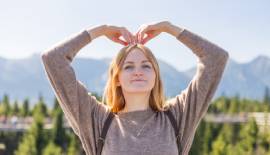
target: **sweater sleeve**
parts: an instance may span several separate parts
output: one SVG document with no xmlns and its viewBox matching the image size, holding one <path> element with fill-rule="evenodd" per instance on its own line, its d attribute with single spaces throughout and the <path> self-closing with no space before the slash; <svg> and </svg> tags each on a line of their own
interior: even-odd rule
<svg viewBox="0 0 270 155">
<path fill-rule="evenodd" d="M 220 81 L 226 65 L 229 54 L 225 50 L 203 38 L 193 33 L 186 29 L 184 29 L 176 38 L 180 41 L 186 46 L 191 49 L 193 53 L 197 56 L 197 68 L 196 73 L 186 88 L 180 94 L 173 98 L 167 101 L 167 104 L 173 113 L 176 119 L 178 124 L 181 143 L 182 154 L 188 154 L 195 134 L 196 129 L 200 121 L 207 111 L 211 100 L 215 92 Z"/>
<path fill-rule="evenodd" d="M 76 135 L 78 135 L 80 139 L 87 154 L 91 154 L 95 155 L 96 151 L 96 147 L 97 141 L 101 131 L 105 119 L 109 113 L 109 108 L 105 105 L 101 103 L 90 93 L 82 82 L 76 79 L 75 73 L 71 65 L 73 59 L 79 50 L 91 42 L 91 38 L 89 34 L 86 30 L 80 32 L 75 34 L 63 41 L 55 45 L 51 48 L 42 53 L 42 60 L 45 70 L 46 74 L 51 85 L 62 109 L 68 121 Z"/>
</svg>

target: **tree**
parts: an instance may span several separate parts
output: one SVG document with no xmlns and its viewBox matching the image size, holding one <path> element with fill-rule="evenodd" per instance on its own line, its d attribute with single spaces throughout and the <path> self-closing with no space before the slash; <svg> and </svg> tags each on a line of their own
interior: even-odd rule
<svg viewBox="0 0 270 155">
<path fill-rule="evenodd" d="M 44 137 L 43 126 L 43 117 L 41 113 L 36 113 L 34 117 L 34 122 L 30 128 L 27 132 L 23 137 L 22 141 L 19 145 L 18 149 L 15 153 L 17 154 L 15 155 L 28 155 L 26 154 L 35 155 L 40 155 L 41 153 L 41 151 L 45 143 Z"/>
<path fill-rule="evenodd" d="M 234 96 L 231 100 L 230 105 L 228 112 L 230 114 L 235 114 L 239 112 L 239 103 L 240 105 L 239 101 L 239 97 L 237 95 L 235 98 Z"/>
<path fill-rule="evenodd" d="M 212 147 L 213 148 L 211 154 L 212 155 L 227 155 L 227 148 L 226 150 L 227 145 L 225 141 L 225 138 L 223 134 L 220 134 L 217 139 L 213 142 Z"/>
<path fill-rule="evenodd" d="M 77 141 L 76 138 L 75 134 L 73 133 L 72 132 L 70 139 L 71 137 L 70 142 L 68 149 L 67 155 L 78 155 L 79 153 L 79 149 L 78 151 L 79 146 Z"/>
<path fill-rule="evenodd" d="M 208 155 L 210 153 L 211 149 L 211 144 L 214 138 L 213 131 L 214 130 L 211 123 L 206 123 L 206 125 L 204 135 L 203 151 L 203 153 L 204 155 Z"/>
<path fill-rule="evenodd" d="M 10 110 L 11 110 L 9 98 L 7 94 L 5 94 L 3 99 L 3 103 L 1 105 L 1 114 L 5 115 L 3 116 L 8 116 L 10 114 Z"/>
<path fill-rule="evenodd" d="M 42 153 L 42 155 L 60 155 L 62 151 L 61 147 L 60 147 L 56 145 L 51 141 L 49 143 L 44 149 Z"/>
<path fill-rule="evenodd" d="M 270 104 L 270 96 L 269 87 L 266 86 L 265 89 L 264 93 L 264 97 L 263 102 L 266 104 Z"/>
<path fill-rule="evenodd" d="M 46 117 L 48 116 L 47 108 L 45 103 L 42 96 L 41 98 L 40 96 L 38 103 L 34 106 L 33 113 L 36 113 L 37 110 L 40 114 L 41 112 L 43 116 Z"/>
<path fill-rule="evenodd" d="M 29 99 L 28 98 L 23 101 L 22 110 L 22 116 L 25 117 L 29 115 L 30 114 L 29 105 Z"/>
<path fill-rule="evenodd" d="M 18 150 L 15 151 L 15 155 L 37 155 L 36 143 L 34 135 L 28 134 L 26 135 L 25 135 L 22 141 L 19 145 Z"/>
<path fill-rule="evenodd" d="M 203 148 L 204 138 L 203 134 L 204 135 L 205 126 L 206 122 L 203 120 L 202 120 L 196 131 L 193 142 L 192 146 L 190 150 L 190 153 L 188 154 L 192 155 L 196 155 L 200 154 L 201 151 L 202 153 Z"/>
<path fill-rule="evenodd" d="M 52 117 L 56 117 L 55 116 L 60 108 L 61 111 L 61 109 L 57 98 L 55 96 L 54 101 L 54 103 L 53 108 L 51 114 Z"/>
<path fill-rule="evenodd" d="M 23 137 L 22 141 L 19 145 L 17 152 L 16 150 L 16 155 L 24 155 L 28 154 L 33 155 L 40 155 L 44 146 L 45 146 L 46 142 L 43 128 L 43 124 L 44 116 L 42 112 L 42 107 L 38 105 L 33 115 L 34 117 L 34 121 L 30 128 L 27 132 Z M 25 152 L 29 152 L 31 153 L 22 154 Z"/>
<path fill-rule="evenodd" d="M 244 126 L 240 132 L 240 139 L 239 146 L 247 155 L 251 155 L 254 154 L 254 150 L 256 149 L 257 145 L 258 131 L 258 127 L 254 118 L 250 119 L 252 120 L 249 120 L 248 124 Z"/>
<path fill-rule="evenodd" d="M 53 132 L 52 138 L 53 136 L 53 142 L 58 145 L 62 147 L 65 147 L 65 141 L 66 143 L 65 136 L 66 138 L 65 130 L 63 124 L 63 113 L 61 109 L 58 109 L 58 110 L 55 117 L 53 127 L 53 129 L 52 134 Z"/>
<path fill-rule="evenodd" d="M 19 115 L 19 110 L 20 110 L 18 105 L 18 101 L 16 100 L 15 100 L 12 111 L 12 115 Z"/>
</svg>

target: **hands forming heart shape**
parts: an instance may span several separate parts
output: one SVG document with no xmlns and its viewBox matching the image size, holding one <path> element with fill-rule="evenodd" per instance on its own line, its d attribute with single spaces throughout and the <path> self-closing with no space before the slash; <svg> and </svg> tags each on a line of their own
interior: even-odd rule
<svg viewBox="0 0 270 155">
<path fill-rule="evenodd" d="M 136 43 L 143 44 L 144 44 L 158 35 L 163 32 L 167 32 L 170 25 L 171 24 L 167 21 L 165 21 L 161 22 L 148 24 L 143 24 L 138 30 L 135 34 L 133 34 L 124 27 L 120 27 L 108 25 L 106 27 L 103 35 L 104 35 L 109 39 L 117 43 L 119 43 L 125 46 L 132 44 L 138 44 Z"/>
</svg>

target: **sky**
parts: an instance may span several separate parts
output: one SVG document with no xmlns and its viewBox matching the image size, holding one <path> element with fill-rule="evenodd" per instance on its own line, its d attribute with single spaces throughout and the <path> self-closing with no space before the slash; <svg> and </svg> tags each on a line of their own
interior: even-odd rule
<svg viewBox="0 0 270 155">
<path fill-rule="evenodd" d="M 240 63 L 248 62 L 260 55 L 270 56 L 270 1 L 264 0 L 259 1 L 243 0 L 234 1 L 232 0 L 221 1 L 211 0 L 198 1 L 192 0 L 187 1 L 179 0 L 138 0 L 134 1 L 118 0 L 110 1 L 100 0 L 96 1 L 88 0 L 50 0 L 42 1 L 32 0 L 20 1 L 11 0 L 7 1 L 1 0 L 0 11 L 0 57 L 11 59 L 17 59 L 26 58 L 35 53 L 40 54 L 46 49 L 76 33 L 95 26 L 105 24 L 117 26 L 124 26 L 133 33 L 143 24 L 164 21 L 168 21 L 175 25 L 189 30 L 218 45 L 230 53 L 230 58 Z M 183 71 L 196 65 L 196 55 L 188 48 L 174 37 L 166 33 L 162 33 L 145 45 L 150 48 L 157 58 L 170 64 L 180 71 Z M 101 37 L 94 40 L 80 51 L 76 57 L 94 58 L 98 59 L 106 57 L 114 57 L 123 46 L 115 43 L 105 37 Z"/>
</svg>

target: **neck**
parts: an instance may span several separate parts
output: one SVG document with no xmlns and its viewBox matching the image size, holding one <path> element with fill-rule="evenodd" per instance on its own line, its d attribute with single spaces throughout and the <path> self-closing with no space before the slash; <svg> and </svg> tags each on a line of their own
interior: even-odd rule
<svg viewBox="0 0 270 155">
<path fill-rule="evenodd" d="M 150 93 L 124 93 L 125 102 L 126 102 L 125 106 L 123 110 L 120 111 L 124 112 L 128 112 L 140 110 L 145 110 L 149 108 L 150 107 L 149 105 L 149 101 Z"/>
</svg>

